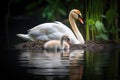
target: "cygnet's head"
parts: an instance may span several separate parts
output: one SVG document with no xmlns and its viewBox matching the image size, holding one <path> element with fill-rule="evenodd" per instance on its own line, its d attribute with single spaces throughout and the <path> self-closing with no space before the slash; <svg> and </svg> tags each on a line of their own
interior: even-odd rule
<svg viewBox="0 0 120 80">
<path fill-rule="evenodd" d="M 67 35 L 63 35 L 61 39 L 62 43 L 64 41 L 70 44 L 70 40 L 68 36 Z"/>
</svg>

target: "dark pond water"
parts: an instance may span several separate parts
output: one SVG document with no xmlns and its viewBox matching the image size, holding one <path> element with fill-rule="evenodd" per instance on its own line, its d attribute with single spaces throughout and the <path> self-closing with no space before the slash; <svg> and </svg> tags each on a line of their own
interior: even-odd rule
<svg viewBox="0 0 120 80">
<path fill-rule="evenodd" d="M 0 52 L 1 58 L 1 72 L 3 76 L 0 76 L 4 79 L 2 80 L 14 80 L 12 79 L 19 80 L 17 79 L 22 80 L 119 80 L 119 56 L 120 50 L 118 49 L 113 49 L 115 50 L 111 50 L 93 51 L 81 50 L 63 51 L 58 52 L 52 51 L 43 51 L 45 50 L 37 51 L 33 51 L 27 50 L 29 51 L 11 50 L 5 50 Z"/>
</svg>

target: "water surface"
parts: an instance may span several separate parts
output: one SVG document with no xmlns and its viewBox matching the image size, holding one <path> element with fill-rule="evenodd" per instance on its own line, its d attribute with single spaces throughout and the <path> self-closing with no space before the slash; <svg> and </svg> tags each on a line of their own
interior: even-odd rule
<svg viewBox="0 0 120 80">
<path fill-rule="evenodd" d="M 62 51 L 52 51 L 40 50 L 35 51 L 31 50 L 23 51 L 17 50 L 13 50 L 1 51 L 2 67 L 2 73 L 4 76 L 3 78 L 8 80 L 11 79 L 31 80 L 119 80 L 119 75 L 118 73 L 119 67 L 118 63 L 120 50 L 118 49 L 114 49 L 116 50 L 108 50 L 96 51 L 80 50 Z"/>
</svg>

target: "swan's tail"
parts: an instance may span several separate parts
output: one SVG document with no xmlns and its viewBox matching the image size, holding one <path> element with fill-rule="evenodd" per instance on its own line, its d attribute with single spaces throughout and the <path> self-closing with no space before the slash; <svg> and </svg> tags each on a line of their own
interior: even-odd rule
<svg viewBox="0 0 120 80">
<path fill-rule="evenodd" d="M 17 34 L 17 36 L 25 40 L 31 40 L 31 37 L 27 34 Z"/>
</svg>

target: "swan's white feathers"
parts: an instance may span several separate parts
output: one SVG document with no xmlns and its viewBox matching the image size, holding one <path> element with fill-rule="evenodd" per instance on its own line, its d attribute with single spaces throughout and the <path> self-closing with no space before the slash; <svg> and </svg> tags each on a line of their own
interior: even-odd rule
<svg viewBox="0 0 120 80">
<path fill-rule="evenodd" d="M 33 39 L 42 40 L 47 40 L 56 39 L 60 39 L 62 35 L 63 35 L 67 34 L 70 38 L 72 43 L 73 42 L 76 42 L 74 41 L 78 42 L 74 34 L 71 30 L 72 29 L 70 29 L 65 25 L 62 23 L 58 21 L 53 22 L 55 23 L 44 23 L 37 26 L 31 29 L 30 28 L 28 33 L 30 37 L 31 36 Z"/>
</svg>

